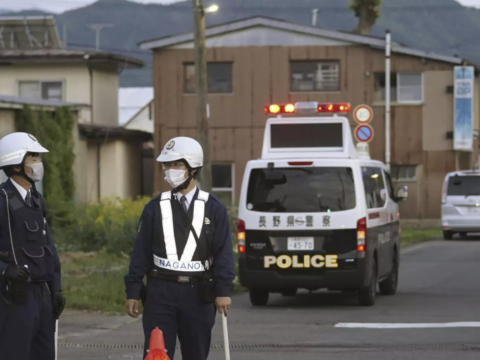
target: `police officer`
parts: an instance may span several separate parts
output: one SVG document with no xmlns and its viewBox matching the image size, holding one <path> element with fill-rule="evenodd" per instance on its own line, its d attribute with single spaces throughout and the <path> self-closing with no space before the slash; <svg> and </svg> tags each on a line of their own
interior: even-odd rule
<svg viewBox="0 0 480 360">
<path fill-rule="evenodd" d="M 44 201 L 35 188 L 34 183 L 42 180 L 44 171 L 40 154 L 48 152 L 31 134 L 17 132 L 7 135 L 0 140 L 0 165 L 9 179 L 0 186 L 0 358 L 7 360 L 55 360 L 55 346 L 54 342 L 55 322 L 63 311 L 65 300 L 62 294 L 60 278 L 60 262 L 46 222 L 46 213 Z"/>
<path fill-rule="evenodd" d="M 228 215 L 225 206 L 213 195 L 200 190 L 196 187 L 195 178 L 203 165 L 203 149 L 196 140 L 185 137 L 177 137 L 168 141 L 157 160 L 162 163 L 165 174 L 165 179 L 173 189 L 156 197 L 146 205 L 139 223 L 138 233 L 130 264 L 129 272 L 125 277 L 127 298 L 126 307 L 127 314 L 135 318 L 138 317 L 138 305 L 140 298 L 144 306 L 143 324 L 145 336 L 145 349 L 148 349 L 151 331 L 157 327 L 163 332 L 168 356 L 173 360 L 178 335 L 183 360 L 203 360 L 207 359 L 211 342 L 211 333 L 215 320 L 215 305 L 220 313 L 227 313 L 231 303 L 231 294 L 235 277 L 233 255 Z M 142 281 L 147 275 L 146 288 Z"/>
</svg>

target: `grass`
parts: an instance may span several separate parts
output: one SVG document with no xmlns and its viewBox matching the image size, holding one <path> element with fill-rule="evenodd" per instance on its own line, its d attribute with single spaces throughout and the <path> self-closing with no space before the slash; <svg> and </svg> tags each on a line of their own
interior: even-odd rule
<svg viewBox="0 0 480 360">
<path fill-rule="evenodd" d="M 116 313 L 124 313 L 125 297 L 124 275 L 128 272 L 129 259 L 126 257 L 108 254 L 104 251 L 87 253 L 81 252 L 65 253 L 61 254 L 62 270 L 62 285 L 65 296 L 67 300 L 67 307 L 72 309 L 89 310 Z M 244 291 L 239 282 L 237 277 L 234 283 L 236 292 Z M 238 267 L 238 263 L 235 259 L 235 266 Z M 237 254 L 234 255 L 236 260 Z"/>
<path fill-rule="evenodd" d="M 437 238 L 442 236 L 442 231 L 440 228 L 428 229 L 408 228 L 404 228 L 406 229 L 402 229 L 401 236 L 400 235 L 401 241 L 401 246 L 411 245 L 427 241 L 432 239 Z"/>
<path fill-rule="evenodd" d="M 62 286 L 67 302 L 68 308 L 124 313 L 125 295 L 125 289 L 123 279 L 128 270 L 128 259 L 120 256 L 114 256 L 101 251 L 94 253 L 65 253 L 61 255 L 62 267 Z"/>
<path fill-rule="evenodd" d="M 74 309 L 91 310 L 114 313 L 124 313 L 125 295 L 124 276 L 128 271 L 129 258 L 125 256 L 111 255 L 104 251 L 87 253 L 83 252 L 67 253 L 61 253 L 63 290 L 67 299 L 67 306 Z M 401 234 L 401 242 L 402 246 L 420 243 L 438 237 L 442 234 L 440 229 L 424 229 L 404 228 Z M 238 276 L 235 281 L 235 294 L 246 290 L 240 286 Z M 238 263 L 236 260 L 239 255 L 235 253 L 235 267 L 238 274 Z"/>
</svg>

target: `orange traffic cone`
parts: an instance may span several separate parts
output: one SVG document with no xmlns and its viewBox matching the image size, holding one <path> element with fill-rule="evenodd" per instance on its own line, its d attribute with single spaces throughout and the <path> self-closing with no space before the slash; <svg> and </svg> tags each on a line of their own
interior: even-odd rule
<svg viewBox="0 0 480 360">
<path fill-rule="evenodd" d="M 145 360 L 170 360 L 166 353 L 164 339 L 162 331 L 157 327 L 152 331 L 151 335 L 148 353 Z"/>
</svg>

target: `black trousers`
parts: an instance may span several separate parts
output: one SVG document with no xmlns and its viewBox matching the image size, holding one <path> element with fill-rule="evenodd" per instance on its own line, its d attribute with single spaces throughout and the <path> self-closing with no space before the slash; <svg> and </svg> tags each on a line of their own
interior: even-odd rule
<svg viewBox="0 0 480 360">
<path fill-rule="evenodd" d="M 199 291 L 199 283 L 180 283 L 157 279 L 149 279 L 146 288 L 146 298 L 143 317 L 143 324 L 145 336 L 145 347 L 144 358 L 149 345 L 151 332 L 157 327 L 163 332 L 167 354 L 171 360 L 174 358 L 177 335 L 180 342 L 181 351 L 183 360 L 206 360 L 209 354 L 211 342 L 211 334 L 215 321 L 216 308 L 213 303 L 205 303 L 200 300 Z"/>
<path fill-rule="evenodd" d="M 28 303 L 24 304 L 20 304 L 13 302 L 9 305 L 0 298 L 0 360 L 55 360 L 55 346 L 54 341 L 55 325 L 55 321 L 53 313 L 52 298 L 45 283 L 37 283 L 30 286 L 28 292 Z"/>
</svg>

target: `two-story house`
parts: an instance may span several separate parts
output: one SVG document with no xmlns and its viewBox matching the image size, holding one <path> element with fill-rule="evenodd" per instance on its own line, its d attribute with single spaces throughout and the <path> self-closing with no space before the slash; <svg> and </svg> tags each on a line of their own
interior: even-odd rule
<svg viewBox="0 0 480 360">
<path fill-rule="evenodd" d="M 130 197 L 142 194 L 142 181 L 137 174 L 141 174 L 142 142 L 151 138 L 151 134 L 123 129 L 118 129 L 118 102 L 119 74 L 124 68 L 143 67 L 143 62 L 133 58 L 108 52 L 88 49 L 65 48 L 58 35 L 53 16 L 42 17 L 0 17 L 0 95 L 13 96 L 22 99 L 33 99 L 77 104 L 82 106 L 78 116 L 78 132 L 74 138 L 76 158 L 75 169 L 77 199 L 81 202 L 94 201 L 106 196 Z"/>
</svg>

